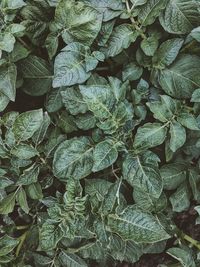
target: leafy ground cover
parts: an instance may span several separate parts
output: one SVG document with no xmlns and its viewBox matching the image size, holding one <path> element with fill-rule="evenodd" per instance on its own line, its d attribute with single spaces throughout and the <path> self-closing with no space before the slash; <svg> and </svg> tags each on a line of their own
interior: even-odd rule
<svg viewBox="0 0 200 267">
<path fill-rule="evenodd" d="M 199 0 L 67 0 L 0 0 L 0 7 L 0 210 L 1 217 L 0 236 L 0 266 L 17 267 L 107 267 L 111 266 L 154 267 L 200 267 L 200 145 L 200 6 Z"/>
</svg>

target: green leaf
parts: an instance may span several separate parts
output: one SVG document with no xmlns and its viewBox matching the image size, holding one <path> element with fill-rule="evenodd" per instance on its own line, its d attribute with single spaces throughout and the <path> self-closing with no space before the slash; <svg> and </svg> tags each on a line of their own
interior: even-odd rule
<svg viewBox="0 0 200 267">
<path fill-rule="evenodd" d="M 194 260 L 192 251 L 187 247 L 180 248 L 176 247 L 171 247 L 173 248 L 169 248 L 167 251 L 168 254 L 180 262 L 183 267 L 196 267 L 195 260 Z"/>
<path fill-rule="evenodd" d="M 56 26 L 61 33 L 64 42 L 68 44 L 72 42 L 79 42 L 84 44 L 90 46 L 93 42 L 101 28 L 102 18 L 96 9 L 86 5 L 82 2 L 76 2 L 72 0 L 67 1 L 63 0 L 59 2 L 59 3 L 56 9 L 55 16 L 55 22 Z"/>
<path fill-rule="evenodd" d="M 4 197 L 2 201 L 1 199 L 0 206 L 0 214 L 8 214 L 12 212 L 14 208 L 15 204 L 16 193 L 14 192 L 12 193 L 11 193 L 5 197 Z"/>
<path fill-rule="evenodd" d="M 22 0 L 8 0 L 10 1 L 6 1 L 6 2 L 8 9 L 15 10 L 13 9 L 18 9 L 26 5 L 26 3 Z"/>
<path fill-rule="evenodd" d="M 191 98 L 191 102 L 200 102 L 200 89 L 196 89 L 193 93 Z"/>
<path fill-rule="evenodd" d="M 100 119 L 104 119 L 109 117 L 113 115 L 112 114 L 111 111 L 115 103 L 115 99 L 113 99 L 113 96 L 112 91 L 110 87 L 106 85 L 96 85 L 86 86 L 82 85 L 80 86 L 79 86 L 83 99 L 87 105 L 89 110 L 94 113 L 95 117 L 99 118 Z"/>
<path fill-rule="evenodd" d="M 178 109 L 179 103 L 172 98 L 166 95 L 160 95 L 160 100 L 153 101 L 146 104 L 149 108 L 153 114 L 154 118 L 162 122 L 166 122 L 172 119 L 175 114 L 177 113 Z"/>
<path fill-rule="evenodd" d="M 17 70 L 15 65 L 11 63 L 7 66 L 1 66 L 0 69 L 0 92 L 4 94 L 6 96 L 12 101 L 15 101 L 16 91 L 16 84 Z"/>
<path fill-rule="evenodd" d="M 196 200 L 199 204 L 200 200 L 200 194 L 199 185 L 198 187 L 200 180 L 200 176 L 196 169 L 192 169 L 190 170 L 189 171 L 189 181 L 192 191 L 195 202 Z"/>
<path fill-rule="evenodd" d="M 138 17 L 139 23 L 143 26 L 147 26 L 153 23 L 157 17 L 158 17 L 161 12 L 165 7 L 167 3 L 167 1 L 165 0 L 149 0 L 145 3 L 147 4 L 142 5 L 140 9 L 139 8 L 139 13 Z"/>
<path fill-rule="evenodd" d="M 18 240 L 11 237 L 7 235 L 5 235 L 0 238 L 0 257 L 4 256 L 8 254 L 17 246 L 19 242 Z"/>
<path fill-rule="evenodd" d="M 66 182 L 68 178 L 80 179 L 85 177 L 91 173 L 93 165 L 93 148 L 89 138 L 85 137 L 80 137 L 78 138 L 74 138 L 70 140 L 67 140 L 61 143 L 57 149 L 54 155 L 53 166 L 53 171 L 55 176 L 60 179 Z"/>
<path fill-rule="evenodd" d="M 56 57 L 54 67 L 54 73 L 53 86 L 54 88 L 64 86 L 72 86 L 70 85 L 80 84 L 86 81 L 91 75 L 91 70 L 93 70 L 96 66 L 98 64 L 98 60 L 94 58 L 90 55 L 89 47 L 83 45 L 79 43 L 71 43 L 63 49 L 62 50 Z"/>
<path fill-rule="evenodd" d="M 57 126 L 61 128 L 65 133 L 71 133 L 75 131 L 77 131 L 77 129 L 76 125 L 74 121 L 74 118 L 65 111 L 63 111 L 59 117 L 57 122 Z"/>
<path fill-rule="evenodd" d="M 96 121 L 95 117 L 91 114 L 89 113 L 85 113 L 87 114 L 82 114 L 78 116 L 76 116 L 76 118 L 75 123 L 78 128 L 82 130 L 88 130 L 94 128 L 96 124 Z"/>
<path fill-rule="evenodd" d="M 19 115 L 14 122 L 12 130 L 17 141 L 19 144 L 21 141 L 25 141 L 33 136 L 33 135 L 39 128 L 42 122 L 43 118 L 43 114 L 42 109 L 37 109 L 39 110 L 34 110 L 25 112 Z"/>
<path fill-rule="evenodd" d="M 122 1 L 114 0 L 108 0 L 110 1 L 104 0 L 99 1 L 97 0 L 81 0 L 86 4 L 91 6 L 97 10 L 101 13 L 103 14 L 103 21 L 107 21 L 111 20 L 116 17 L 120 15 L 123 12 L 124 8 Z"/>
<path fill-rule="evenodd" d="M 108 59 L 108 57 L 113 57 L 117 55 L 123 51 L 123 49 L 127 49 L 133 41 L 134 43 L 138 36 L 137 30 L 136 32 L 133 27 L 129 24 L 122 24 L 120 25 L 115 27 L 107 43 L 105 48 L 100 49 L 105 55 Z M 123 36 L 123 38 L 120 37 Z"/>
<path fill-rule="evenodd" d="M 115 143 L 111 140 L 108 139 L 104 141 L 97 144 L 94 149 L 94 165 L 92 169 L 93 172 L 96 172 L 104 169 L 110 166 L 117 160 L 118 154 L 117 148 L 117 144 Z"/>
<path fill-rule="evenodd" d="M 191 36 L 198 42 L 200 42 L 200 27 L 196 27 L 198 28 L 195 28 L 191 31 L 190 36 Z"/>
<path fill-rule="evenodd" d="M 15 36 L 14 38 L 13 34 L 8 32 L 9 33 L 0 33 L 0 50 L 2 50 L 8 52 L 12 52 L 14 48 L 15 40 Z"/>
<path fill-rule="evenodd" d="M 49 90 L 50 90 L 52 82 L 52 72 L 51 67 L 49 63 L 43 59 L 36 56 L 30 55 L 25 59 L 19 62 L 19 69 L 21 74 L 23 78 L 23 90 L 28 94 L 34 96 L 39 96 L 43 95 Z"/>
<path fill-rule="evenodd" d="M 47 222 L 43 224 L 41 229 L 40 230 L 40 245 L 42 249 L 46 251 L 54 249 L 59 241 L 61 240 L 64 234 L 60 227 L 52 222 L 47 221 Z"/>
<path fill-rule="evenodd" d="M 134 63 L 135 62 L 131 62 L 131 63 L 125 65 L 124 70 L 123 69 L 122 75 L 123 81 L 129 80 L 132 81 L 136 80 L 140 78 L 143 72 L 143 68 L 142 68 Z"/>
<path fill-rule="evenodd" d="M 4 93 L 0 92 L 0 112 L 2 112 L 7 106 L 10 101 L 10 100 Z"/>
<path fill-rule="evenodd" d="M 176 150 L 183 146 L 186 141 L 186 132 L 184 127 L 178 122 L 174 120 L 170 124 L 170 133 L 171 137 L 170 140 L 170 145 L 169 143 L 170 149 L 174 152 L 176 152 Z"/>
<path fill-rule="evenodd" d="M 80 113 L 85 113 L 87 110 L 87 106 L 84 100 L 83 99 L 81 94 L 78 88 L 74 87 L 70 87 L 72 88 L 66 88 L 66 90 L 63 90 L 61 91 L 62 101 L 65 107 L 72 115 L 76 115 Z"/>
<path fill-rule="evenodd" d="M 32 139 L 37 146 L 39 144 L 45 139 L 47 131 L 51 122 L 51 120 L 47 112 L 46 111 L 43 115 L 43 119 L 40 125 L 40 126 L 34 134 L 33 133 Z"/>
<path fill-rule="evenodd" d="M 167 130 L 166 128 L 166 124 L 154 123 L 146 123 L 137 130 L 134 141 L 133 146 L 138 149 L 146 149 L 157 146 L 163 143 L 166 137 Z"/>
<path fill-rule="evenodd" d="M 165 92 L 171 96 L 175 97 L 176 98 L 190 98 L 195 89 L 199 88 L 200 86 L 200 78 L 198 74 L 200 70 L 200 59 L 198 56 L 192 55 L 182 55 L 168 68 L 166 68 L 160 71 L 157 78 L 160 85 Z"/>
<path fill-rule="evenodd" d="M 137 188 L 155 198 L 159 198 L 161 194 L 163 187 L 163 183 L 160 175 L 158 169 L 154 165 L 156 164 L 151 164 L 146 162 L 142 162 L 142 161 L 138 156 L 134 156 L 130 154 L 128 154 L 125 159 L 123 163 L 123 175 L 124 179 L 126 179 L 130 185 Z"/>
<path fill-rule="evenodd" d="M 148 0 L 130 0 L 133 5 L 132 9 L 135 7 L 145 4 L 147 1 Z"/>
<path fill-rule="evenodd" d="M 61 263 L 63 267 L 86 267 L 88 266 L 85 261 L 78 256 L 79 255 L 73 254 L 72 254 L 63 250 L 62 250 L 59 255 L 58 257 L 60 262 Z"/>
<path fill-rule="evenodd" d="M 38 164 L 34 163 L 33 165 L 23 171 L 23 174 L 21 174 L 17 182 L 17 184 L 22 185 L 29 185 L 34 183 L 37 182 L 38 177 L 40 170 L 40 166 Z"/>
<path fill-rule="evenodd" d="M 114 214 L 110 214 L 108 217 L 108 224 L 110 231 L 116 233 L 124 239 L 127 240 L 132 240 L 139 243 L 152 243 L 171 238 L 166 232 L 160 222 L 155 217 L 150 214 L 137 209 L 133 206 L 129 206 L 129 207 L 125 209 L 122 213 L 118 215 Z"/>
<path fill-rule="evenodd" d="M 152 195 L 143 191 L 138 188 L 135 187 L 133 193 L 133 195 L 134 201 L 139 208 L 145 211 L 149 212 L 153 212 L 157 213 L 162 211 L 166 209 L 167 205 L 167 198 L 165 194 L 163 193 L 161 194 L 159 198 L 156 198 Z"/>
<path fill-rule="evenodd" d="M 178 122 L 184 126 L 185 127 L 191 130 L 200 130 L 199 126 L 197 122 L 197 121 L 193 115 L 194 114 L 191 114 L 187 112 L 181 112 L 178 116 L 177 118 Z"/>
<path fill-rule="evenodd" d="M 28 184 L 27 188 L 26 186 L 26 191 L 28 194 L 28 195 L 31 199 L 38 200 L 42 199 L 43 197 L 42 189 L 40 184 L 37 182 L 35 183 Z"/>
<path fill-rule="evenodd" d="M 54 88 L 54 89 L 50 91 L 47 95 L 45 105 L 46 108 L 49 113 L 55 112 L 62 108 L 63 105 L 62 100 L 61 91 L 62 93 L 62 88 L 56 89 L 58 88 Z"/>
<path fill-rule="evenodd" d="M 188 209 L 190 205 L 190 196 L 188 188 L 186 183 L 185 183 L 178 187 L 178 188 L 175 193 L 172 194 L 169 199 L 171 203 L 173 211 L 176 212 L 182 212 Z"/>
<path fill-rule="evenodd" d="M 58 36 L 57 34 L 51 33 L 47 36 L 47 37 L 45 41 L 45 45 L 48 52 L 49 58 L 52 59 L 55 55 L 57 51 L 59 43 Z"/>
<path fill-rule="evenodd" d="M 158 47 L 159 44 L 158 39 L 155 38 L 155 36 L 151 36 L 147 38 L 142 40 L 141 45 L 140 43 L 141 48 L 145 54 L 145 55 L 149 56 L 153 56 Z"/>
<path fill-rule="evenodd" d="M 13 149 L 12 148 L 10 153 L 15 156 L 21 159 L 29 159 L 36 156 L 37 154 L 38 156 L 38 151 L 33 147 L 27 144 L 22 144 L 22 143 L 17 146 L 16 145 Z"/>
<path fill-rule="evenodd" d="M 130 263 L 134 263 L 138 261 L 140 258 L 143 252 L 142 251 L 142 246 L 132 241 L 125 241 L 118 236 L 116 235 L 112 235 L 110 245 L 110 250 L 111 250 L 109 254 L 116 260 L 121 261 L 119 262 L 125 261 Z"/>
<path fill-rule="evenodd" d="M 166 31 L 170 33 L 177 34 L 186 34 L 190 32 L 193 28 L 193 25 L 199 24 L 200 20 L 199 15 L 199 2 L 195 0 L 170 0 L 167 5 L 165 10 L 163 12 L 160 17 L 160 22 L 164 29 Z"/>
<path fill-rule="evenodd" d="M 16 196 L 16 199 L 19 205 L 22 209 L 24 212 L 28 214 L 29 212 L 29 206 L 28 206 L 26 194 L 23 188 L 21 187 Z"/>
<path fill-rule="evenodd" d="M 184 40 L 180 38 L 173 38 L 162 43 L 153 58 L 153 64 L 157 65 L 155 66 L 163 67 L 168 66 L 173 63 L 177 56 L 183 44 Z"/>
<path fill-rule="evenodd" d="M 186 180 L 186 167 L 184 164 L 178 163 L 171 163 L 169 164 L 163 165 L 160 170 L 160 173 L 162 177 L 164 185 L 164 189 L 169 190 L 173 190 L 177 188 L 180 184 Z"/>
</svg>

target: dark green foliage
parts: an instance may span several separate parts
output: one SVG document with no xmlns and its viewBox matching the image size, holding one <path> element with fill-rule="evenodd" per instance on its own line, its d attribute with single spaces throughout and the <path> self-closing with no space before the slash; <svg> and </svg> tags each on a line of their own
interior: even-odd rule
<svg viewBox="0 0 200 267">
<path fill-rule="evenodd" d="M 192 205 L 196 213 L 196 224 L 200 223 L 200 74 L 200 0 L 5 0 L 0 0 L 0 7 L 0 207 L 1 220 L 0 233 L 0 267 L 63 267 L 114 266 L 123 261 L 134 264 L 142 255 L 166 253 L 171 256 L 162 266 L 175 266 L 196 267 L 200 266 L 200 244 L 178 227 L 176 216 L 182 212 L 188 212 Z"/>
</svg>

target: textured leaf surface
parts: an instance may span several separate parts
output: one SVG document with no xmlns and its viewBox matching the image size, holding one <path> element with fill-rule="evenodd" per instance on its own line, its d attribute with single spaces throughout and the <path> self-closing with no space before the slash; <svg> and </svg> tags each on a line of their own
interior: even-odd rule
<svg viewBox="0 0 200 267">
<path fill-rule="evenodd" d="M 144 243 L 150 243 L 159 241 L 167 239 L 170 237 L 165 231 L 160 223 L 156 218 L 149 214 L 130 206 L 130 207 L 124 210 L 124 212 L 119 215 L 111 214 L 108 218 L 108 224 L 111 230 L 121 236 L 123 239 L 128 240 L 134 240 L 135 242 Z"/>
<path fill-rule="evenodd" d="M 56 151 L 54 156 L 53 167 L 54 175 L 60 179 L 64 180 L 65 181 L 70 178 L 79 179 L 85 177 L 91 173 L 93 165 L 93 148 L 91 144 L 89 139 L 86 137 L 81 137 L 79 138 L 75 138 L 71 140 L 67 140 L 60 144 Z"/>
<path fill-rule="evenodd" d="M 96 37 L 101 27 L 101 17 L 97 10 L 90 6 L 84 5 L 82 1 L 75 3 L 75 0 L 70 0 L 68 1 L 60 1 L 56 9 L 55 18 L 55 22 L 57 25 L 58 29 L 62 31 L 62 37 L 66 44 L 73 42 L 80 42 L 86 45 L 91 45 Z"/>
<path fill-rule="evenodd" d="M 18 142 L 24 141 L 32 137 L 34 133 L 38 130 L 43 119 L 43 114 L 41 109 L 38 110 L 28 111 L 19 115 L 15 121 L 13 125 L 13 132 L 15 137 Z"/>
<path fill-rule="evenodd" d="M 186 0 L 170 0 L 165 10 L 161 16 L 160 17 L 160 22 L 164 29 L 168 32 L 176 34 L 182 34 L 189 33 L 192 29 L 195 24 L 199 23 L 199 5 L 198 1 L 194 0 L 190 1 Z"/>
</svg>

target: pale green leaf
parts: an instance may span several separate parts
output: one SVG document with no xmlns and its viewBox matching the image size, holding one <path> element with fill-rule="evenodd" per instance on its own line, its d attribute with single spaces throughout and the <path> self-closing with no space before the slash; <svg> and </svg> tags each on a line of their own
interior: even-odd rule
<svg viewBox="0 0 200 267">
<path fill-rule="evenodd" d="M 12 130 L 16 139 L 18 143 L 22 141 L 24 141 L 32 137 L 34 133 L 38 130 L 42 122 L 43 118 L 43 114 L 42 109 L 37 109 L 39 110 L 34 110 L 25 112 L 19 115 L 14 122 Z"/>
<path fill-rule="evenodd" d="M 133 41 L 134 43 L 138 36 L 138 34 L 133 27 L 129 24 L 122 24 L 120 25 L 115 27 L 106 45 L 106 47 L 101 49 L 101 50 L 105 55 L 107 57 L 113 57 L 117 55 L 123 51 L 123 49 L 127 49 Z M 123 36 L 123 38 L 120 37 Z"/>
<path fill-rule="evenodd" d="M 166 68 L 160 71 L 158 76 L 157 78 L 159 83 L 164 91 L 171 96 L 178 98 L 190 98 L 195 89 L 199 88 L 200 86 L 200 78 L 199 74 L 200 70 L 200 59 L 198 56 L 192 55 L 182 55 L 168 68 Z"/>
<path fill-rule="evenodd" d="M 102 17 L 98 11 L 90 6 L 85 5 L 83 2 L 76 2 L 73 0 L 69 0 L 67 1 L 63 0 L 59 2 L 59 3 L 56 9 L 55 16 L 55 21 L 56 25 L 61 33 L 63 40 L 68 44 L 72 42 L 80 42 L 86 45 L 91 45 L 96 37 L 101 27 Z"/>
<path fill-rule="evenodd" d="M 170 124 L 170 133 L 171 137 L 170 140 L 170 145 L 169 143 L 170 149 L 174 152 L 176 152 L 176 150 L 183 146 L 186 141 L 186 132 L 184 127 L 178 122 L 174 120 Z"/>
<path fill-rule="evenodd" d="M 193 25 L 198 25 L 200 21 L 199 12 L 199 2 L 196 0 L 170 0 L 167 5 L 165 9 L 160 17 L 160 22 L 163 27 L 167 32 L 177 34 L 184 34 L 188 33 L 193 29 Z"/>
<path fill-rule="evenodd" d="M 153 23 L 158 16 L 160 15 L 161 11 L 165 8 L 167 1 L 165 0 L 149 0 L 145 3 L 147 4 L 142 5 L 140 9 L 139 8 L 139 12 L 138 19 L 139 21 L 142 26 L 147 26 Z"/>
<path fill-rule="evenodd" d="M 117 148 L 117 144 L 113 142 L 114 141 L 108 139 L 97 144 L 94 149 L 94 161 L 93 172 L 96 172 L 104 169 L 110 166 L 117 160 L 118 154 Z"/>
<path fill-rule="evenodd" d="M 85 177 L 91 173 L 93 165 L 93 148 L 89 139 L 90 138 L 84 137 L 80 137 L 78 138 L 74 138 L 70 140 L 67 140 L 61 143 L 57 149 L 54 155 L 53 166 L 53 171 L 55 176 L 64 181 L 67 181 L 68 178 L 80 179 Z"/>
<path fill-rule="evenodd" d="M 165 124 L 155 123 L 147 123 L 142 126 L 138 128 L 134 141 L 133 146 L 138 149 L 145 149 L 157 146 L 163 143 L 166 137 L 167 130 Z"/>
<path fill-rule="evenodd" d="M 186 167 L 184 164 L 178 163 L 171 163 L 169 164 L 163 165 L 160 170 L 160 173 L 162 177 L 164 185 L 164 189 L 169 190 L 173 190 L 177 188 L 185 179 L 186 181 Z"/>
<path fill-rule="evenodd" d="M 7 64 L 9 65 L 0 67 L 0 92 L 2 93 L 6 96 L 12 101 L 16 100 L 15 99 L 16 93 L 16 84 L 17 70 L 15 65 L 13 64 Z"/>
<path fill-rule="evenodd" d="M 129 206 L 129 207 L 125 209 L 122 213 L 118 215 L 114 214 L 110 214 L 108 217 L 108 225 L 111 231 L 117 234 L 126 240 L 132 240 L 139 243 L 152 243 L 171 238 L 164 229 L 158 219 L 150 214 L 137 209 L 133 206 Z"/>
<path fill-rule="evenodd" d="M 154 197 L 154 198 L 158 198 L 161 194 L 163 188 L 163 184 L 162 179 L 157 168 L 152 164 L 142 162 L 140 158 L 138 156 L 134 156 L 130 154 L 128 154 L 125 159 L 123 163 L 123 173 L 124 179 L 126 179 L 130 185 L 141 190 Z"/>
</svg>

